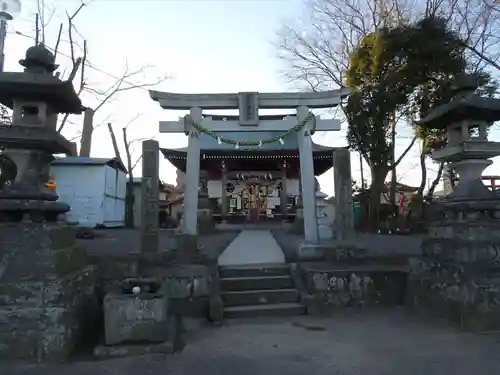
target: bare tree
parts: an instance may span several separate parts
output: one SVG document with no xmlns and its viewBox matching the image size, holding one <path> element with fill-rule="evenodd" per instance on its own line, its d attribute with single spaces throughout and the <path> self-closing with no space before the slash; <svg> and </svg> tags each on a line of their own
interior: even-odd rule
<svg viewBox="0 0 500 375">
<path fill-rule="evenodd" d="M 91 87 L 87 81 L 87 67 L 96 68 L 88 63 L 88 51 L 87 42 L 78 31 L 75 25 L 75 20 L 82 10 L 88 5 L 89 1 L 82 1 L 73 13 L 66 12 L 67 24 L 67 34 L 69 49 L 69 57 L 71 61 L 71 70 L 66 80 L 72 81 L 78 74 L 79 80 L 77 95 L 80 96 L 84 93 L 92 95 L 97 103 L 91 111 L 87 111 L 78 136 L 71 140 L 75 141 L 82 136 L 82 143 L 80 150 L 84 150 L 85 157 L 91 148 L 91 143 L 93 130 L 107 122 L 102 120 L 98 125 L 94 126 L 93 119 L 100 110 L 122 92 L 144 88 L 153 87 L 163 82 L 169 77 L 165 75 L 151 80 L 145 78 L 147 73 L 151 66 L 146 66 L 133 70 L 126 66 L 122 74 L 116 76 L 115 81 L 105 88 Z M 47 9 L 44 0 L 38 0 L 38 13 L 36 19 L 36 39 L 44 43 L 46 30 L 54 14 L 54 8 Z M 70 119 L 70 114 L 65 114 L 60 121 L 56 131 L 60 132 L 69 124 L 75 124 Z M 58 36 L 53 50 L 56 58 L 61 44 L 64 25 L 60 24 L 58 32 Z M 81 52 L 81 56 L 77 58 L 77 51 Z M 57 75 L 62 76 L 62 72 L 56 72 Z"/>
<path fill-rule="evenodd" d="M 471 71 L 480 71 L 491 66 L 500 69 L 500 65 L 495 62 L 500 56 L 500 51 L 497 47 L 500 36 L 500 12 L 483 0 L 306 0 L 305 16 L 296 23 L 283 26 L 279 33 L 277 42 L 278 56 L 284 63 L 286 76 L 291 83 L 298 84 L 301 88 L 314 91 L 342 87 L 344 83 L 350 55 L 363 37 L 384 25 L 409 23 L 425 16 L 440 16 L 446 18 L 449 28 L 457 32 L 466 44 L 466 51 Z M 393 168 L 399 163 L 394 163 Z"/>
<path fill-rule="evenodd" d="M 126 165 L 127 171 L 126 200 L 125 198 L 126 205 L 125 210 L 125 226 L 128 228 L 135 228 L 134 217 L 134 203 L 135 199 L 133 187 L 134 177 L 133 172 L 142 159 L 142 152 L 134 160 L 132 147 L 137 143 L 140 142 L 148 138 L 138 138 L 131 140 L 128 139 L 128 134 L 127 132 L 130 126 L 143 115 L 139 114 L 134 117 L 122 128 L 123 144 L 125 155 L 125 164 L 123 162 L 114 130 L 111 123 L 108 123 L 108 128 L 116 158 Z"/>
</svg>

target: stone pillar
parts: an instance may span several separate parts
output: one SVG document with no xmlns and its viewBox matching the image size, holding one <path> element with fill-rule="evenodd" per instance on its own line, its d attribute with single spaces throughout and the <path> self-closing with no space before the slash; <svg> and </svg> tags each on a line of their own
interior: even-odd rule
<svg viewBox="0 0 500 375">
<path fill-rule="evenodd" d="M 211 204 L 209 199 L 208 188 L 208 173 L 205 171 L 200 171 L 199 187 L 198 194 L 197 227 L 197 233 L 208 233 L 214 229 L 214 223 Z"/>
<path fill-rule="evenodd" d="M 301 210 L 303 206 L 302 193 L 302 182 L 300 169 L 299 167 L 298 176 L 298 193 L 297 206 L 301 208 Z"/>
<path fill-rule="evenodd" d="M 227 166 L 224 160 L 223 160 L 221 164 L 221 190 L 222 188 L 221 194 L 222 192 L 221 199 L 221 220 L 224 224 L 225 223 L 227 222 L 228 210 L 229 206 L 228 203 L 227 186 L 228 182 L 227 173 Z"/>
<path fill-rule="evenodd" d="M 286 220 L 288 212 L 287 205 L 288 201 L 287 188 L 287 164 L 286 159 L 281 166 L 281 170 L 282 172 L 281 177 L 281 181 L 280 202 L 281 212 L 283 216 L 283 219 Z"/>
<path fill-rule="evenodd" d="M 351 172 L 350 153 L 348 149 L 344 148 L 341 148 L 334 151 L 333 156 L 335 195 L 335 227 L 337 239 L 341 241 L 348 241 L 353 239 L 354 235 L 353 207 L 352 196 L 352 185 Z"/>
<path fill-rule="evenodd" d="M 325 199 L 327 195 L 318 190 L 316 193 L 316 212 L 318 223 L 318 234 L 320 239 L 332 239 L 332 230 L 330 218 L 327 215 L 326 210 L 327 201 L 326 203 Z"/>
<path fill-rule="evenodd" d="M 186 168 L 186 176 L 184 194 L 184 205 L 183 230 L 184 234 L 195 236 L 197 235 L 198 198 L 200 163 L 200 158 L 199 131 L 192 126 L 189 121 L 186 121 L 186 131 L 189 137 L 188 146 Z M 195 107 L 192 108 L 190 113 L 192 121 L 199 124 L 202 119 L 202 112 L 201 108 Z"/>
<path fill-rule="evenodd" d="M 159 248 L 159 143 L 155 140 L 146 140 L 142 142 L 142 169 L 141 198 L 142 202 L 141 207 L 141 254 L 154 254 L 158 252 Z"/>
<path fill-rule="evenodd" d="M 319 239 L 318 234 L 318 226 L 316 216 L 315 181 L 312 148 L 311 131 L 308 123 L 302 130 L 298 132 L 298 142 L 300 157 L 300 172 L 302 189 L 302 198 L 304 218 L 304 227 L 305 243 L 318 243 Z M 300 106 L 297 111 L 298 122 L 305 120 L 309 114 L 308 107 Z"/>
</svg>

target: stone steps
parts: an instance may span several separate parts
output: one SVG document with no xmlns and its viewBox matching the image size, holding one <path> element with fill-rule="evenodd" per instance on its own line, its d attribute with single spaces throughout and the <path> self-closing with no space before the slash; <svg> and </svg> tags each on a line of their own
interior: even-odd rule
<svg viewBox="0 0 500 375">
<path fill-rule="evenodd" d="M 256 265 L 234 266 L 223 266 L 219 268 L 219 274 L 221 278 L 249 277 L 270 276 L 285 276 L 290 275 L 289 266 L 285 264 L 280 265 L 266 264 L 254 264 Z"/>
<path fill-rule="evenodd" d="M 305 307 L 299 302 L 300 296 L 298 290 L 294 288 L 293 282 L 288 265 L 282 264 L 278 265 L 260 265 L 225 267 L 220 268 L 222 299 L 224 303 L 224 318 L 235 318 L 281 316 L 293 316 L 305 313 Z"/>
<path fill-rule="evenodd" d="M 305 307 L 299 303 L 282 303 L 278 304 L 255 305 L 245 306 L 235 306 L 224 308 L 224 318 L 242 318 L 265 317 L 272 317 L 295 316 L 300 315 L 305 313 Z"/>
<path fill-rule="evenodd" d="M 293 288 L 293 282 L 290 275 L 284 275 L 282 276 L 268 276 L 246 277 L 221 278 L 221 291 L 225 292 L 228 291 L 238 291 L 257 290 L 276 289 Z"/>
<path fill-rule="evenodd" d="M 267 304 L 288 303 L 299 302 L 299 292 L 295 289 L 270 289 L 268 290 L 260 290 L 238 291 L 223 292 L 222 297 L 225 306 L 237 306 L 260 305 Z"/>
</svg>

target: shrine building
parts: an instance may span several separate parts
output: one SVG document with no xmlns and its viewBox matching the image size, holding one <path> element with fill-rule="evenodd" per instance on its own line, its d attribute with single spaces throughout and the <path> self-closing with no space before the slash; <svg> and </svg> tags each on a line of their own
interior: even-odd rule
<svg viewBox="0 0 500 375">
<path fill-rule="evenodd" d="M 215 219 L 231 222 L 274 220 L 294 220 L 296 209 L 300 204 L 300 175 L 299 148 L 296 135 L 291 134 L 282 138 L 279 142 L 265 143 L 257 147 L 247 147 L 223 143 L 208 134 L 201 133 L 199 141 L 200 145 L 200 170 L 204 175 L 209 198 Z M 314 176 L 322 175 L 333 166 L 333 152 L 336 148 L 312 144 Z M 272 138 L 280 134 L 280 132 L 266 131 L 236 132 L 218 132 L 220 138 L 228 137 L 236 141 L 246 142 Z M 163 156 L 182 172 L 186 173 L 187 147 L 178 149 L 161 149 Z M 232 121 L 238 117 L 209 115 L 215 121 L 224 120 Z M 283 120 L 283 116 L 262 116 L 261 120 Z M 224 194 L 228 202 L 227 214 L 221 217 L 224 211 L 222 207 Z"/>
</svg>

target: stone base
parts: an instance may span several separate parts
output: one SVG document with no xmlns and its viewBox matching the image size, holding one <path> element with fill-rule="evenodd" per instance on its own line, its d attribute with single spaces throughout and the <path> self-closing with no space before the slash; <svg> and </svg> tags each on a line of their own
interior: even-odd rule
<svg viewBox="0 0 500 375">
<path fill-rule="evenodd" d="M 203 234 L 212 232 L 215 228 L 215 222 L 212 215 L 212 210 L 210 209 L 198 209 L 198 232 L 199 234 Z"/>
<path fill-rule="evenodd" d="M 366 258 L 366 250 L 355 243 L 351 241 L 338 241 L 328 248 L 325 255 L 327 262 L 341 262 L 345 263 L 347 262 L 356 264 Z"/>
<path fill-rule="evenodd" d="M 75 232 L 73 228 L 54 224 L 21 223 L 0 225 L 0 241 L 2 272 L 0 283 L 0 357 L 35 361 L 39 362 L 46 361 L 54 362 L 65 361 L 73 351 L 77 343 L 85 334 L 86 330 L 92 330 L 98 313 L 97 294 L 95 290 L 96 280 L 96 269 L 88 265 L 85 251 L 75 243 Z"/>
<path fill-rule="evenodd" d="M 320 244 L 313 244 L 304 242 L 299 246 L 298 253 L 298 259 L 303 260 L 324 260 L 326 252 L 328 251 L 328 247 L 324 245 Z"/>
<path fill-rule="evenodd" d="M 168 298 L 164 290 L 160 289 L 159 291 L 143 292 L 134 295 L 130 290 L 120 292 L 113 292 L 109 293 L 105 296 L 103 304 L 105 324 L 105 341 L 106 345 L 113 345 L 121 343 L 134 342 L 162 342 L 167 340 L 172 334 L 168 326 Z"/>
<path fill-rule="evenodd" d="M 322 224 L 318 225 L 318 234 L 320 239 L 330 239 L 334 238 L 333 233 L 333 231 L 330 225 L 320 225 Z"/>
<path fill-rule="evenodd" d="M 187 264 L 194 263 L 198 259 L 202 257 L 199 247 L 198 241 L 198 237 L 195 235 L 191 235 L 179 233 L 175 235 L 176 243 L 175 255 L 175 259 L 178 263 Z"/>
<path fill-rule="evenodd" d="M 93 356 L 99 359 L 105 359 L 122 357 L 133 356 L 145 355 L 150 354 L 170 354 L 175 352 L 174 346 L 174 342 L 164 342 L 159 344 L 139 345 L 131 345 L 109 346 L 99 346 L 95 348 L 93 352 Z"/>
<path fill-rule="evenodd" d="M 296 217 L 294 221 L 292 226 L 291 231 L 293 234 L 302 235 L 304 234 L 304 219 L 301 217 Z"/>
<path fill-rule="evenodd" d="M 302 266 L 302 273 L 304 282 L 308 295 L 304 300 L 309 315 L 325 315 L 349 307 L 365 308 L 382 306 L 391 307 L 404 304 L 406 273 L 402 271 L 380 266 L 367 266 L 339 265 L 323 263 L 307 263 Z"/>
<path fill-rule="evenodd" d="M 476 332 L 496 331 L 500 330 L 500 277 L 488 276 L 485 271 L 481 272 L 477 269 L 450 264 L 438 264 L 424 260 L 413 260 L 409 276 L 409 283 L 408 302 L 419 311 L 434 316 L 444 318 L 459 325 L 463 329 Z"/>
<path fill-rule="evenodd" d="M 16 199 L 7 199 L 0 196 L 0 221 L 13 222 L 20 222 L 27 219 L 32 222 L 37 223 L 50 222 L 52 223 L 57 222 L 60 217 L 70 209 L 69 205 L 65 203 L 57 201 L 38 200 Z"/>
</svg>

